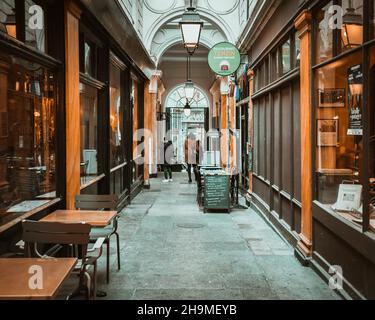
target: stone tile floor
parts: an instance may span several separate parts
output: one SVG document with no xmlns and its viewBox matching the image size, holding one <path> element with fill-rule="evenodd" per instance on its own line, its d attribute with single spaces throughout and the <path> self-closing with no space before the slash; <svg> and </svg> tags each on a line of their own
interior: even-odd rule
<svg viewBox="0 0 375 320">
<path fill-rule="evenodd" d="M 151 190 L 142 192 L 123 212 L 120 223 L 122 270 L 117 272 L 116 249 L 114 240 L 112 244 L 111 267 L 111 280 L 108 286 L 105 282 L 105 258 L 101 259 L 99 267 L 99 289 L 107 291 L 107 299 L 164 300 L 174 299 L 193 300 L 201 299 L 208 300 L 226 300 L 285 299 L 289 300 L 314 299 L 334 300 L 339 298 L 311 269 L 302 267 L 293 255 L 293 249 L 252 210 L 235 210 L 230 215 L 213 213 L 203 214 L 196 202 L 196 184 L 188 184 L 184 174 L 176 174 L 173 183 L 163 184 L 159 178 L 151 181 Z"/>
</svg>

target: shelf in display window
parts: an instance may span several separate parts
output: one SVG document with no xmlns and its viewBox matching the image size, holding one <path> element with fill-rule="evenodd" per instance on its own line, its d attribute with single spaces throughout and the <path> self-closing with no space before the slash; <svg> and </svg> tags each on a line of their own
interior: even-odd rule
<svg viewBox="0 0 375 320">
<path fill-rule="evenodd" d="M 320 169 L 319 168 L 318 173 L 322 175 L 333 176 L 353 176 L 354 174 L 353 170 L 349 169 Z"/>
</svg>

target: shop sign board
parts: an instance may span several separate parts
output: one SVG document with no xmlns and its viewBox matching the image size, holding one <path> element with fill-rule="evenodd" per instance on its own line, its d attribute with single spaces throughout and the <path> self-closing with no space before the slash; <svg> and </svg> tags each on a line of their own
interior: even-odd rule
<svg viewBox="0 0 375 320">
<path fill-rule="evenodd" d="M 206 174 L 204 178 L 205 182 L 204 199 L 204 207 L 205 211 L 210 210 L 228 210 L 230 213 L 230 181 L 228 175 L 219 175 L 221 174 L 213 175 L 208 175 Z"/>
<path fill-rule="evenodd" d="M 236 46 L 228 42 L 217 43 L 209 52 L 208 59 L 209 65 L 213 72 L 220 76 L 227 76 L 231 75 L 236 72 L 239 68 L 241 63 L 241 56 L 239 51 Z"/>
<path fill-rule="evenodd" d="M 363 100 L 363 76 L 362 65 L 357 65 L 350 68 L 348 72 L 349 96 L 349 122 L 348 135 L 355 136 L 363 136 L 363 112 L 362 108 Z"/>
</svg>

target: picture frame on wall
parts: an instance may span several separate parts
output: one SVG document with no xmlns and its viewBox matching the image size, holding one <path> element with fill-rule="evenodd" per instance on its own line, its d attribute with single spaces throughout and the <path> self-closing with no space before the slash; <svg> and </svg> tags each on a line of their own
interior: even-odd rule
<svg viewBox="0 0 375 320">
<path fill-rule="evenodd" d="M 346 105 L 345 101 L 346 97 L 346 89 L 344 88 L 327 88 L 325 89 L 319 89 L 318 92 L 318 103 L 319 101 L 318 107 L 321 108 L 344 108 Z"/>
<path fill-rule="evenodd" d="M 320 147 L 337 147 L 338 143 L 339 125 L 339 120 L 337 119 L 320 119 L 318 120 L 317 121 L 317 146 Z"/>
</svg>

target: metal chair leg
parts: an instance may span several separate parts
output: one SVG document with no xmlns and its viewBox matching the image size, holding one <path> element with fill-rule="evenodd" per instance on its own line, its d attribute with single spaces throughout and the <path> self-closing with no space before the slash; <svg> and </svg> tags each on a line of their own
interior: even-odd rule
<svg viewBox="0 0 375 320">
<path fill-rule="evenodd" d="M 107 243 L 107 261 L 106 272 L 107 284 L 109 284 L 109 279 L 110 281 L 109 277 L 110 267 L 110 238 L 108 238 Z"/>
<path fill-rule="evenodd" d="M 120 258 L 121 254 L 120 249 L 120 238 L 118 233 L 116 231 L 115 235 L 117 240 L 117 254 L 118 266 L 118 270 L 121 270 L 121 265 Z"/>
<path fill-rule="evenodd" d="M 90 300 L 91 296 L 91 278 L 89 273 L 87 272 L 85 272 L 84 275 L 86 277 L 87 285 L 86 284 L 87 290 L 87 297 L 88 299 L 86 300 Z"/>
<path fill-rule="evenodd" d="M 96 300 L 97 294 L 97 262 L 95 262 L 93 267 L 94 267 L 92 283 L 93 300 Z"/>
</svg>

